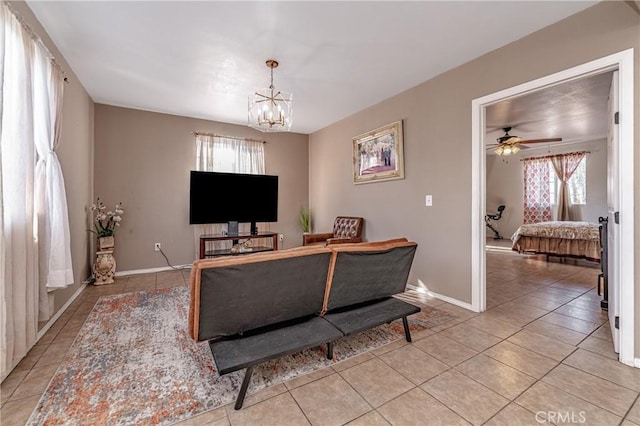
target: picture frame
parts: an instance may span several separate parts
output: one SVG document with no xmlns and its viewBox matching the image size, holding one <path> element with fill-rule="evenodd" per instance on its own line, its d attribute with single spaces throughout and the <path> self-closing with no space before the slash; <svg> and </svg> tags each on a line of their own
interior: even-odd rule
<svg viewBox="0 0 640 426">
<path fill-rule="evenodd" d="M 360 184 L 402 179 L 404 178 L 403 137 L 402 121 L 401 120 L 386 125 L 353 138 L 353 184 Z"/>
</svg>

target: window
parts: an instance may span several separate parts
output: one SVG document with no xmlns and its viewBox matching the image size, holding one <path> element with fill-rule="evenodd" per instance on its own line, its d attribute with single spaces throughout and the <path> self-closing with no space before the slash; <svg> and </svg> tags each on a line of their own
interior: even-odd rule
<svg viewBox="0 0 640 426">
<path fill-rule="evenodd" d="M 586 169 L 585 152 L 576 152 L 523 159 L 524 185 L 524 224 L 541 222 L 551 220 L 551 206 L 553 205 L 556 212 L 554 220 L 566 221 L 571 219 L 570 205 L 586 205 Z M 559 173 L 564 179 L 557 178 Z"/>
<path fill-rule="evenodd" d="M 263 142 L 231 137 L 216 136 L 207 134 L 197 134 L 196 139 L 196 170 L 205 171 L 257 174 L 265 174 L 264 155 L 264 146 Z"/>
<path fill-rule="evenodd" d="M 586 162 L 583 158 L 578 167 L 568 182 L 570 190 L 571 203 L 575 205 L 586 205 Z"/>
<path fill-rule="evenodd" d="M 232 137 L 217 136 L 210 134 L 196 133 L 196 163 L 195 170 L 202 171 L 209 171 L 254 174 L 265 174 L 264 142 Z M 195 253 L 199 253 L 200 235 L 205 234 L 220 234 L 227 229 L 227 225 L 219 224 L 211 224 L 194 226 L 194 241 Z M 211 243 L 208 249 L 219 249 L 226 248 L 224 240 Z M 247 232 L 250 230 L 244 227 L 240 232 Z M 241 224 L 241 228 L 249 224 Z"/>
<path fill-rule="evenodd" d="M 571 177 L 568 181 L 568 185 L 571 205 L 586 205 L 586 161 L 582 159 Z M 556 174 L 552 172 L 549 177 L 550 197 L 553 205 L 557 204 L 557 196 L 560 182 Z"/>
</svg>

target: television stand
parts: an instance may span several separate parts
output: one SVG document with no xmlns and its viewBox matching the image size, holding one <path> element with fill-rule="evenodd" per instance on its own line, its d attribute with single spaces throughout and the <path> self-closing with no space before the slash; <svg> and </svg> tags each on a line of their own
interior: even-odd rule
<svg viewBox="0 0 640 426">
<path fill-rule="evenodd" d="M 220 256 L 239 255 L 269 251 L 278 250 L 278 233 L 274 232 L 260 232 L 255 234 L 247 233 L 239 233 L 235 235 L 207 234 L 200 235 L 199 254 L 199 259 L 211 258 Z M 264 244 L 268 244 L 268 240 L 271 239 L 271 245 L 256 245 L 252 247 L 251 251 L 247 251 L 233 254 L 229 248 L 221 249 L 211 249 L 207 250 L 206 245 L 207 241 L 232 241 L 232 244 L 237 244 L 241 240 L 247 240 L 245 239 L 258 240 L 256 239 L 267 240 Z"/>
</svg>

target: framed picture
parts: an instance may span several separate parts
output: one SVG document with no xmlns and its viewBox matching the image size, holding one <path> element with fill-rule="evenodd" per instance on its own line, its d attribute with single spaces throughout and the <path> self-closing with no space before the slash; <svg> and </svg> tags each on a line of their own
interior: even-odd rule
<svg viewBox="0 0 640 426">
<path fill-rule="evenodd" d="M 400 179 L 404 179 L 403 142 L 402 121 L 397 121 L 353 138 L 353 176 L 354 184 L 358 184 Z"/>
</svg>

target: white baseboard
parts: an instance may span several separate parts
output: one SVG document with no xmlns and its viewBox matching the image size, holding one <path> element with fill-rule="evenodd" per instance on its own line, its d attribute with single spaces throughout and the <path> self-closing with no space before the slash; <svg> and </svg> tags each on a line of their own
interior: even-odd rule
<svg viewBox="0 0 640 426">
<path fill-rule="evenodd" d="M 634 367 L 636 368 L 640 368 L 640 358 L 635 358 L 634 363 Z"/>
<path fill-rule="evenodd" d="M 407 283 L 406 288 L 423 294 L 428 294 L 428 291 L 425 289 L 409 283 Z"/>
<path fill-rule="evenodd" d="M 453 298 L 433 292 L 429 290 L 425 287 L 419 287 L 415 285 L 411 284 L 407 284 L 407 288 L 430 296 L 443 301 L 463 308 L 475 312 L 472 307 L 470 303 L 463 302 L 457 299 Z"/>
<path fill-rule="evenodd" d="M 37 332 L 37 338 L 36 342 L 41 339 L 44 335 L 51 327 L 55 323 L 71 304 L 81 293 L 88 285 L 84 282 L 78 289 L 56 313 L 52 318 L 50 318 L 43 328 Z"/>
<path fill-rule="evenodd" d="M 145 269 L 134 270 L 124 271 L 120 271 L 116 272 L 115 276 L 124 276 L 142 274 L 150 273 L 154 273 L 168 271 L 176 269 L 190 269 L 192 265 L 190 264 L 186 264 L 184 265 L 178 265 L 173 268 L 168 266 L 164 267 L 153 268 Z"/>
</svg>

